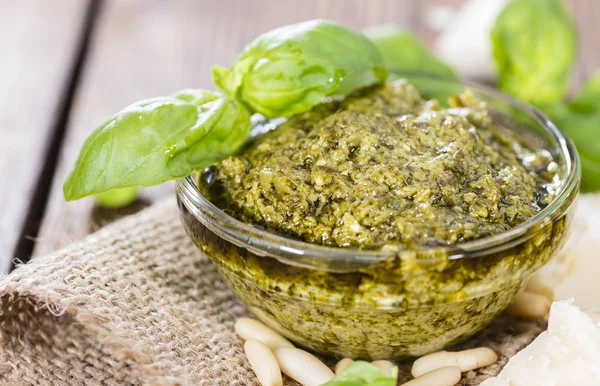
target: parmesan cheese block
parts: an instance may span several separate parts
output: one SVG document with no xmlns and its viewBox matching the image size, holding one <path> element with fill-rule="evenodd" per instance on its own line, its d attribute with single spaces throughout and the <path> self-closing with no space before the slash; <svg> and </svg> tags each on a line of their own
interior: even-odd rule
<svg viewBox="0 0 600 386">
<path fill-rule="evenodd" d="M 512 357 L 499 375 L 483 382 L 482 386 L 595 386 L 600 385 L 600 322 L 600 315 L 583 312 L 570 301 L 560 301 L 553 304 L 550 314 L 548 330 L 539 335 L 530 345 Z"/>
</svg>

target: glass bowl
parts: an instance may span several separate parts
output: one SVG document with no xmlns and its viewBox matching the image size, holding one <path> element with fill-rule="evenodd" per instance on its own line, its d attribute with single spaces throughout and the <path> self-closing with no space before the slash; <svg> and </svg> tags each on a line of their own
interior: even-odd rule
<svg viewBox="0 0 600 386">
<path fill-rule="evenodd" d="M 221 275 L 238 298 L 264 323 L 298 344 L 315 351 L 340 357 L 371 359 L 398 359 L 426 354 L 460 342 L 483 328 L 509 304 L 527 279 L 557 253 L 567 237 L 574 202 L 578 194 L 580 169 L 577 153 L 573 145 L 548 119 L 535 109 L 493 90 L 475 84 L 429 75 L 412 73 L 405 76 L 427 97 L 453 93 L 469 87 L 477 97 L 487 102 L 494 118 L 527 136 L 538 146 L 552 153 L 560 168 L 561 180 L 555 199 L 535 216 L 516 227 L 492 236 L 453 246 L 393 252 L 357 250 L 320 246 L 284 237 L 239 221 L 227 215 L 202 195 L 193 175 L 177 181 L 177 195 L 183 223 L 192 240 L 216 265 Z"/>
</svg>

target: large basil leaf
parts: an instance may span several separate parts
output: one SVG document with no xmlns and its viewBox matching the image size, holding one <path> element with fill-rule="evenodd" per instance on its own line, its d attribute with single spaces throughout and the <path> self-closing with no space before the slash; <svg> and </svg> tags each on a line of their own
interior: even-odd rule
<svg viewBox="0 0 600 386">
<path fill-rule="evenodd" d="M 243 52 L 234 62 L 230 69 L 219 67 L 213 68 L 213 79 L 216 86 L 224 93 L 235 97 L 249 107 L 251 111 L 260 113 L 268 117 L 288 117 L 309 110 L 328 96 L 336 93 L 344 78 L 369 71 L 373 73 L 376 79 L 383 80 L 388 76 L 383 58 L 375 45 L 361 33 L 332 22 L 323 20 L 312 20 L 278 28 L 260 36 L 245 48 Z"/>
<path fill-rule="evenodd" d="M 398 368 L 394 366 L 392 375 L 384 373 L 383 371 L 367 362 L 361 361 L 356 361 L 347 366 L 340 374 L 321 386 L 396 386 L 397 382 Z"/>
<path fill-rule="evenodd" d="M 494 57 L 498 73 L 498 85 L 500 89 L 518 98 L 538 105 L 558 102 L 564 95 L 568 86 L 569 75 L 576 56 L 577 46 L 576 26 L 561 0 L 512 0 L 498 16 L 491 33 Z"/>
<path fill-rule="evenodd" d="M 588 192 L 600 190 L 600 71 L 587 82 L 580 92 L 570 103 L 559 103 L 548 106 L 541 107 L 573 142 L 577 147 L 582 165 L 582 190 Z"/>
<path fill-rule="evenodd" d="M 365 31 L 365 35 L 375 44 L 382 54 L 385 63 L 390 71 L 415 71 L 446 75 L 456 78 L 456 74 L 450 67 L 439 59 L 428 50 L 426 46 L 422 43 L 414 36 L 406 30 L 394 25 L 384 25 L 373 27 Z"/>
<path fill-rule="evenodd" d="M 139 102 L 123 110 L 96 129 L 85 142 L 74 167 L 62 187 L 66 200 L 75 200 L 89 195 L 102 193 L 116 189 L 138 186 L 150 186 L 187 175 L 196 170 L 202 169 L 236 151 L 246 141 L 250 128 L 250 113 L 234 99 L 203 90 L 187 90 L 172 96 L 155 98 Z"/>
</svg>

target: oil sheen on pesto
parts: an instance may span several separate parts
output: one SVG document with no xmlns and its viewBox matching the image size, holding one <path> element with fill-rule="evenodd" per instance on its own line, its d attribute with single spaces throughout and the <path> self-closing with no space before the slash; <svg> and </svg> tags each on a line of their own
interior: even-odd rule
<svg viewBox="0 0 600 386">
<path fill-rule="evenodd" d="M 530 149 L 526 140 L 512 130 L 495 124 L 486 105 L 467 91 L 450 99 L 450 108 L 443 108 L 435 101 L 424 101 L 416 89 L 405 81 L 397 81 L 363 91 L 344 100 L 320 105 L 311 112 L 299 115 L 251 142 L 237 156 L 226 159 L 203 176 L 211 181 L 207 194 L 212 201 L 240 220 L 305 241 L 322 245 L 366 249 L 402 250 L 433 246 L 453 245 L 499 233 L 517 225 L 536 214 L 553 199 L 553 188 L 558 180 L 558 166 L 547 151 Z"/>
</svg>

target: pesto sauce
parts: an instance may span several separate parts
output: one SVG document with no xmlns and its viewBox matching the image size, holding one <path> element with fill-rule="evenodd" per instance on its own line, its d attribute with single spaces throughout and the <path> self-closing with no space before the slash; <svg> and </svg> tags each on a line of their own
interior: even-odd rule
<svg viewBox="0 0 600 386">
<path fill-rule="evenodd" d="M 532 228 L 523 240 L 505 249 L 474 258 L 448 259 L 445 249 L 412 249 L 425 246 L 454 246 L 460 250 L 460 243 L 500 232 L 525 221 L 553 200 L 560 169 L 548 152 L 528 145 L 528 141 L 491 118 L 491 113 L 467 91 L 451 99 L 451 108 L 443 109 L 434 101 L 423 101 L 415 89 L 404 81 L 365 90 L 344 100 L 323 104 L 256 138 L 239 153 L 200 175 L 199 186 L 206 197 L 238 220 L 304 241 L 330 246 L 390 250 L 390 258 L 353 272 L 337 273 L 294 266 L 235 245 L 215 234 L 181 204 L 184 223 L 191 238 L 213 262 L 234 292 L 260 320 L 302 346 L 331 355 L 373 359 L 402 358 L 422 355 L 458 343 L 484 327 L 510 303 L 525 279 L 546 263 L 564 243 L 568 221 L 565 216 Z"/>
<path fill-rule="evenodd" d="M 329 246 L 366 249 L 400 250 L 453 245 L 496 234 L 516 226 L 534 215 L 552 200 L 551 185 L 557 178 L 558 166 L 547 151 L 531 149 L 518 134 L 493 122 L 485 103 L 475 99 L 468 90 L 450 100 L 451 108 L 444 109 L 434 100 L 424 101 L 416 89 L 404 80 L 368 89 L 341 101 L 321 105 L 311 112 L 297 116 L 253 141 L 236 156 L 226 159 L 211 170 L 214 181 L 209 198 L 219 197 L 218 205 L 240 220 L 308 242 Z"/>
</svg>

